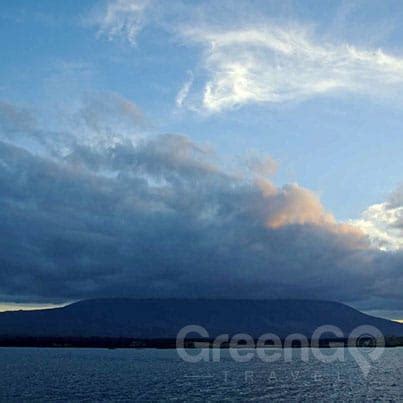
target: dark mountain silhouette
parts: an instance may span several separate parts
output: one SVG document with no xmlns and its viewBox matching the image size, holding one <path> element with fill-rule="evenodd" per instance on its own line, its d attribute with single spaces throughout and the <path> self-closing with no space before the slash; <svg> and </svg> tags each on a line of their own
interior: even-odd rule
<svg viewBox="0 0 403 403">
<path fill-rule="evenodd" d="M 186 325 L 195 324 L 205 327 L 212 338 L 220 334 L 227 333 L 231 335 L 241 332 L 257 337 L 268 332 L 274 333 L 282 337 L 298 332 L 310 337 L 316 328 L 322 325 L 330 324 L 341 328 L 346 336 L 356 327 L 362 325 L 371 325 L 380 329 L 385 336 L 403 336 L 403 325 L 364 314 L 346 305 L 335 302 L 307 300 L 213 300 L 191 299 L 139 299 L 118 298 L 80 301 L 61 308 L 32 311 L 0 312 L 0 337 L 108 337 L 157 338 L 175 338 L 179 330 Z"/>
</svg>

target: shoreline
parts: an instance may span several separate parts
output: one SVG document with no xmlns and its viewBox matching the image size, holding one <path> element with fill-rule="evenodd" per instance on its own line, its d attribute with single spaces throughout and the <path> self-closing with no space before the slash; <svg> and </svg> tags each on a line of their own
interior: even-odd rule
<svg viewBox="0 0 403 403">
<path fill-rule="evenodd" d="M 177 340 L 172 338 L 157 339 L 121 338 L 97 337 L 31 337 L 0 337 L 0 347 L 25 347 L 48 348 L 92 348 L 115 349 L 177 349 Z M 310 340 L 306 343 L 295 342 L 291 344 L 285 342 L 285 338 L 281 340 L 281 346 L 266 345 L 262 346 L 258 345 L 256 339 L 253 344 L 238 344 L 222 343 L 218 344 L 214 343 L 214 339 L 187 339 L 180 345 L 187 349 L 210 348 L 230 349 L 228 348 L 277 348 L 281 349 L 290 348 L 347 348 L 352 346 L 348 344 L 348 339 L 324 339 L 319 342 Z M 403 338 L 385 337 L 385 344 L 381 343 L 373 344 L 374 340 L 359 340 L 353 347 L 365 348 L 386 347 L 386 348 L 403 347 Z"/>
</svg>

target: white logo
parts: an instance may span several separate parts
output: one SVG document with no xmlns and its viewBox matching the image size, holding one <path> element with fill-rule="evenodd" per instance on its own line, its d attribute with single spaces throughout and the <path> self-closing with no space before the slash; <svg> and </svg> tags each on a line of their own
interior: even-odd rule
<svg viewBox="0 0 403 403">
<path fill-rule="evenodd" d="M 325 325 L 318 328 L 314 331 L 309 341 L 305 335 L 297 333 L 291 334 L 282 340 L 279 336 L 272 333 L 263 334 L 257 340 L 245 333 L 236 334 L 231 337 L 227 334 L 221 334 L 213 340 L 209 337 L 209 333 L 204 327 L 197 325 L 188 325 L 180 330 L 176 339 L 176 347 L 178 355 L 186 362 L 195 363 L 202 361 L 210 361 L 217 362 L 221 360 L 221 347 L 227 347 L 231 358 L 236 362 L 249 362 L 256 356 L 263 362 L 270 363 L 278 361 L 283 358 L 285 362 L 291 362 L 295 357 L 289 347 L 296 345 L 304 348 L 300 348 L 300 359 L 304 362 L 308 362 L 311 356 L 323 363 L 344 362 L 346 350 L 349 352 L 359 366 L 364 376 L 368 376 L 372 363 L 379 359 L 384 352 L 385 340 L 381 331 L 376 327 L 367 325 L 359 326 L 352 331 L 346 339 L 342 329 L 332 325 Z M 323 340 L 327 340 L 327 346 L 334 349 L 327 349 L 325 354 L 321 348 Z"/>
</svg>

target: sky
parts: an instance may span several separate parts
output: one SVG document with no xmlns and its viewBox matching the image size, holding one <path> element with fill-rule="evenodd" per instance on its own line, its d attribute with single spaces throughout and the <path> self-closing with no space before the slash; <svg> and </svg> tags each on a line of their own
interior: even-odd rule
<svg viewBox="0 0 403 403">
<path fill-rule="evenodd" d="M 106 296 L 169 297 L 314 298 L 338 300 L 379 316 L 403 320 L 403 157 L 403 47 L 402 8 L 399 1 L 184 1 L 135 0 L 41 1 L 2 1 L 0 17 L 0 278 L 0 309 L 60 304 L 79 299 Z"/>
</svg>

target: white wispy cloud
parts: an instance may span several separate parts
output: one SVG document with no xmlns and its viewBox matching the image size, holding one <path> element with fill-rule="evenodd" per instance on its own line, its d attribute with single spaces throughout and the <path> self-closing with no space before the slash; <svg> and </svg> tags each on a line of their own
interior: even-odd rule
<svg viewBox="0 0 403 403">
<path fill-rule="evenodd" d="M 138 34 L 146 23 L 145 12 L 153 0 L 109 0 L 106 4 L 104 8 L 96 10 L 90 21 L 98 27 L 99 34 L 106 35 L 109 39 L 122 38 L 127 39 L 131 45 L 135 45 Z"/>
<path fill-rule="evenodd" d="M 190 71 L 189 73 L 189 77 L 188 78 L 180 89 L 176 97 L 176 104 L 178 107 L 182 107 L 184 102 L 187 97 L 192 85 L 193 81 L 193 75 Z"/>
<path fill-rule="evenodd" d="M 402 230 L 403 210 L 403 206 L 392 206 L 387 202 L 376 204 L 369 207 L 362 213 L 360 218 L 356 220 L 351 220 L 350 224 L 357 227 L 368 236 L 374 246 L 380 250 L 389 251 L 403 249 L 403 234 Z"/>
<path fill-rule="evenodd" d="M 98 28 L 98 33 L 112 39 L 124 38 L 131 45 L 136 45 L 139 32 L 148 24 L 158 23 L 159 28 L 163 28 L 169 36 L 177 38 L 181 44 L 196 45 L 195 60 L 193 73 L 179 90 L 175 100 L 177 106 L 201 112 L 216 113 L 250 104 L 275 104 L 304 100 L 324 94 L 349 93 L 388 98 L 401 92 L 403 85 L 403 56 L 391 54 L 384 49 L 371 46 L 358 45 L 341 39 L 337 32 L 331 32 L 334 27 L 315 31 L 314 25 L 295 20 L 279 20 L 267 15 L 253 16 L 254 8 L 231 14 L 228 7 L 223 10 L 208 1 L 199 6 L 175 0 L 168 4 L 157 0 L 108 0 L 103 8 L 98 8 L 96 15 L 92 17 L 92 23 Z M 212 16 L 216 14 L 220 15 L 219 24 Z M 245 23 L 245 12 L 249 17 Z"/>
<path fill-rule="evenodd" d="M 318 95 L 337 91 L 380 95 L 403 85 L 403 59 L 386 53 L 381 49 L 370 50 L 358 48 L 347 43 L 341 44 L 324 43 L 320 38 L 315 38 L 311 31 L 302 26 L 294 27 L 281 27 L 267 24 L 259 27 L 235 29 L 191 28 L 182 31 L 182 35 L 188 42 L 201 44 L 204 48 L 202 59 L 202 66 L 207 74 L 203 87 L 203 91 L 199 96 L 200 102 L 199 109 L 214 113 L 252 103 L 279 103 L 305 99 Z"/>
</svg>

